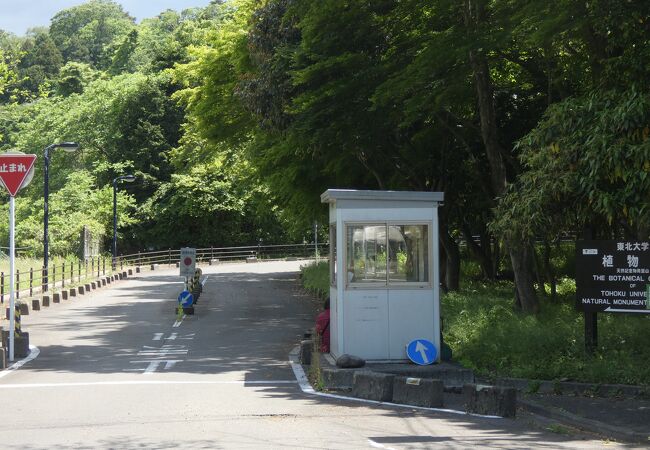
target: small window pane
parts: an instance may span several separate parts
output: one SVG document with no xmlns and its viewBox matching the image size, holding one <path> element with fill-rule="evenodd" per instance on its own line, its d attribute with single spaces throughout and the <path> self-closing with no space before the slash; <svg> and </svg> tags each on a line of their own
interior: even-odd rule
<svg viewBox="0 0 650 450">
<path fill-rule="evenodd" d="M 386 284 L 387 253 L 386 252 L 386 225 L 352 225 L 347 227 L 347 283 L 375 283 L 380 282 Z"/>
<path fill-rule="evenodd" d="M 389 280 L 392 282 L 429 282 L 428 230 L 428 225 L 393 225 L 388 227 L 389 231 Z"/>
</svg>

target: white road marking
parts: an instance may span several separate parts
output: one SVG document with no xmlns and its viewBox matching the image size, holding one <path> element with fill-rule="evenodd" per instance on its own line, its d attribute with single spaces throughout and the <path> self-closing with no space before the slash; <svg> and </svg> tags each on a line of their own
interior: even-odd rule
<svg viewBox="0 0 650 450">
<path fill-rule="evenodd" d="M 177 333 L 173 333 L 166 339 L 171 340 L 175 340 L 177 337 Z"/>
<path fill-rule="evenodd" d="M 43 388 L 75 387 L 98 386 L 117 386 L 140 385 L 238 385 L 242 386 L 249 385 L 271 386 L 276 385 L 288 385 L 297 384 L 296 380 L 270 380 L 266 381 L 262 380 L 252 381 L 194 381 L 152 380 L 134 380 L 132 381 L 115 381 L 93 382 L 45 383 L 19 384 L 0 384 L 0 389 L 20 389 Z"/>
<path fill-rule="evenodd" d="M 154 333 L 154 336 L 152 340 L 156 341 L 161 340 L 164 334 L 162 333 Z"/>
<path fill-rule="evenodd" d="M 382 444 L 376 442 L 371 439 L 368 439 L 368 441 L 371 447 L 376 448 L 384 449 L 389 450 L 395 450 L 395 449 L 391 447 L 387 447 Z"/>
<path fill-rule="evenodd" d="M 150 375 L 154 373 L 162 363 L 165 363 L 164 370 L 170 369 L 177 363 L 183 360 L 156 360 L 154 361 L 131 361 L 132 364 L 141 363 L 150 363 L 145 370 L 144 368 L 144 375 Z"/>
<path fill-rule="evenodd" d="M 202 287 L 204 286 L 207 281 L 209 277 L 209 275 L 207 275 L 201 283 Z"/>
<path fill-rule="evenodd" d="M 20 368 L 27 363 L 35 359 L 40 354 L 40 350 L 35 346 L 30 345 L 30 352 L 28 356 L 21 360 L 16 362 L 3 371 L 0 371 L 0 379 L 8 375 L 14 371 Z"/>
<path fill-rule="evenodd" d="M 496 419 L 503 419 L 499 416 L 485 415 L 450 409 L 421 407 L 416 406 L 362 399 L 334 394 L 331 394 L 315 391 L 309 382 L 302 367 L 298 361 L 299 347 L 297 347 L 289 353 L 289 361 L 297 381 L 302 391 L 307 394 L 330 398 L 384 406 L 405 408 L 429 411 L 441 412 L 485 418 Z"/>
<path fill-rule="evenodd" d="M 184 314 L 180 320 L 176 320 L 172 326 L 173 327 L 179 327 L 184 319 L 186 318 L 186 314 L 185 316 Z"/>
</svg>

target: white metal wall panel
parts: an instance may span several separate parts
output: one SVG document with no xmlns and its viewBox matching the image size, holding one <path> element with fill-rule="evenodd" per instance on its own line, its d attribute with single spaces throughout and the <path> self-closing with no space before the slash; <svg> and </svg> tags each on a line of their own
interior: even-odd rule
<svg viewBox="0 0 650 450">
<path fill-rule="evenodd" d="M 388 345 L 389 336 L 388 319 L 388 295 L 386 290 L 375 290 L 371 291 L 345 291 L 345 297 L 343 306 L 345 323 L 344 328 L 344 352 L 353 355 L 359 356 L 365 359 L 383 360 L 388 359 L 389 352 Z"/>
</svg>

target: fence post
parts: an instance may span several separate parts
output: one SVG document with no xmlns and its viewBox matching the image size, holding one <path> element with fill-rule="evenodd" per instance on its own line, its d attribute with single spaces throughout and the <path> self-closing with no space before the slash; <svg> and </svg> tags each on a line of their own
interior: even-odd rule
<svg viewBox="0 0 650 450">
<path fill-rule="evenodd" d="M 169 248 L 168 251 L 168 265 L 170 266 L 172 265 L 172 261 L 171 248 Z"/>
<path fill-rule="evenodd" d="M 81 282 L 81 260 L 79 260 L 78 263 L 78 282 Z"/>
<path fill-rule="evenodd" d="M 62 265 L 62 288 L 66 287 L 65 286 L 65 260 Z"/>
<path fill-rule="evenodd" d="M 53 278 L 52 276 L 53 281 L 52 290 L 55 290 L 56 288 L 56 262 L 52 267 L 52 272 Z"/>
<path fill-rule="evenodd" d="M 91 256 L 91 276 L 94 275 L 94 263 L 95 265 L 94 257 Z"/>
<path fill-rule="evenodd" d="M 102 275 L 106 276 L 106 259 L 104 256 L 102 259 Z"/>
<path fill-rule="evenodd" d="M 15 288 L 16 294 L 16 299 L 18 299 L 20 295 L 20 272 L 17 268 L 16 273 L 16 284 Z"/>
<path fill-rule="evenodd" d="M 85 259 L 84 264 L 85 270 L 85 274 L 84 279 L 85 281 L 88 277 L 88 261 L 89 260 Z"/>
<path fill-rule="evenodd" d="M 30 268 L 29 285 L 29 295 L 30 297 L 33 296 L 33 268 Z"/>
<path fill-rule="evenodd" d="M 5 286 L 5 277 L 4 272 L 0 272 L 0 301 L 3 305 L 4 304 Z"/>
</svg>

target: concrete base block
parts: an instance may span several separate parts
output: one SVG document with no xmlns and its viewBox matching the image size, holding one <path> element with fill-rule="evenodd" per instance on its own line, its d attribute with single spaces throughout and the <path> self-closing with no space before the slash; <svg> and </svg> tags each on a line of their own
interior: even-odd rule
<svg viewBox="0 0 650 450">
<path fill-rule="evenodd" d="M 49 307 L 50 305 L 50 299 L 49 295 L 43 295 L 42 298 L 42 306 L 45 307 Z"/>
<path fill-rule="evenodd" d="M 313 340 L 302 340 L 300 343 L 300 362 L 305 365 L 310 365 L 311 363 L 313 348 Z"/>
<path fill-rule="evenodd" d="M 27 303 L 18 303 L 17 305 L 20 311 L 21 315 L 29 315 L 29 307 Z"/>
<path fill-rule="evenodd" d="M 153 271 L 158 269 L 159 265 L 157 264 L 151 264 L 150 269 L 151 270 Z"/>
<path fill-rule="evenodd" d="M 467 412 L 488 415 L 495 415 L 503 417 L 515 417 L 516 413 L 516 389 L 504 387 L 472 384 L 467 384 L 463 386 L 463 398 Z"/>
<path fill-rule="evenodd" d="M 395 377 L 393 385 L 393 402 L 395 403 L 411 405 L 423 407 L 431 407 L 435 408 L 443 406 L 443 398 L 444 386 L 442 380 L 402 377 Z"/>
<path fill-rule="evenodd" d="M 37 299 L 33 299 L 32 302 L 32 309 L 33 311 L 37 311 L 40 310 L 40 301 Z"/>
<path fill-rule="evenodd" d="M 192 306 L 188 307 L 183 307 L 183 310 L 184 314 L 190 315 L 194 315 L 194 307 Z"/>
<path fill-rule="evenodd" d="M 68 292 L 67 290 L 63 290 L 62 292 L 61 290 L 61 296 L 62 300 L 68 300 Z"/>
<path fill-rule="evenodd" d="M 219 259 L 211 259 L 210 258 L 209 263 L 210 266 L 215 265 L 219 263 Z"/>
<path fill-rule="evenodd" d="M 70 290 L 69 288 L 69 293 L 70 297 L 76 297 L 77 295 L 77 289 L 75 288 L 71 288 Z"/>
<path fill-rule="evenodd" d="M 6 353 L 7 353 L 5 348 L 0 347 L 0 370 L 5 369 L 7 368 L 7 364 Z"/>
<path fill-rule="evenodd" d="M 136 267 L 135 272 L 137 273 L 141 273 L 141 269 L 138 265 L 138 267 Z"/>
<path fill-rule="evenodd" d="M 125 279 L 128 277 L 127 273 L 128 272 L 124 271 L 122 273 L 122 278 Z"/>
<path fill-rule="evenodd" d="M 246 263 L 256 263 L 257 261 L 257 257 L 247 257 L 246 259 Z"/>
<path fill-rule="evenodd" d="M 91 289 L 93 290 L 97 289 L 97 283 L 93 281 L 93 282 L 90 283 Z"/>
<path fill-rule="evenodd" d="M 133 271 L 132 269 L 128 269 L 128 276 L 132 276 L 133 275 Z"/>
<path fill-rule="evenodd" d="M 105 278 L 102 278 L 98 283 L 103 287 L 104 285 L 105 287 L 107 283 Z"/>
<path fill-rule="evenodd" d="M 61 299 L 61 294 L 59 293 L 53 293 L 52 296 L 52 302 L 55 303 L 60 303 Z"/>
<path fill-rule="evenodd" d="M 356 370 L 348 369 L 321 369 L 321 378 L 324 388 L 330 390 L 351 390 L 353 383 L 353 377 Z"/>
<path fill-rule="evenodd" d="M 5 316 L 6 320 L 9 320 L 10 318 L 10 308 L 7 307 L 5 310 Z"/>
<path fill-rule="evenodd" d="M 83 286 L 79 286 L 77 289 L 79 295 L 84 295 L 85 293 L 85 287 Z"/>
<path fill-rule="evenodd" d="M 393 392 L 393 383 L 395 376 L 391 374 L 378 373 L 367 371 L 356 371 L 353 376 L 352 396 L 359 398 L 385 402 L 392 402 Z"/>
<path fill-rule="evenodd" d="M 178 268 L 180 267 L 180 263 L 178 262 L 176 262 L 175 267 Z"/>
<path fill-rule="evenodd" d="M 18 337 L 14 337 L 14 358 L 24 358 L 29 355 L 30 351 L 29 346 L 29 333 L 24 332 Z"/>
</svg>

